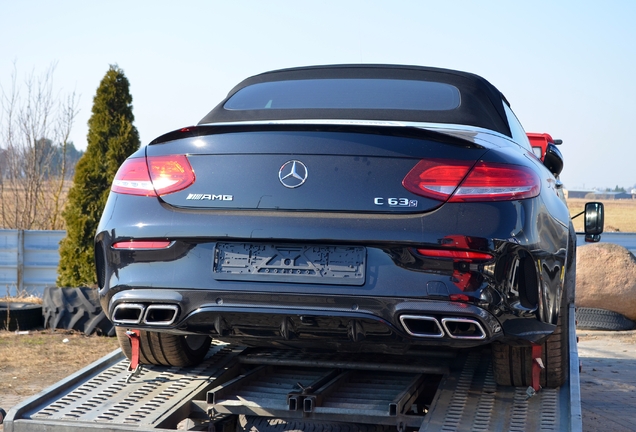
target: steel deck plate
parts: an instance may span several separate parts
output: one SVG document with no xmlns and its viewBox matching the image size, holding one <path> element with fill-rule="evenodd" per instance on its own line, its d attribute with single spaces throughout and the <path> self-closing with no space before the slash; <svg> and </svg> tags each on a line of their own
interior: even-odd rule
<svg viewBox="0 0 636 432">
<path fill-rule="evenodd" d="M 442 381 L 420 431 L 489 431 L 493 430 L 518 431 L 582 431 L 580 396 L 579 363 L 575 330 L 569 334 L 570 355 L 569 378 L 564 385 L 557 389 L 542 389 L 535 395 L 529 398 L 525 388 L 496 386 L 488 350 L 470 352 L 465 361 L 460 362 L 461 367 L 456 369 Z M 570 305 L 570 329 L 575 329 L 574 305 Z"/>
<path fill-rule="evenodd" d="M 495 383 L 488 349 L 472 350 L 454 359 L 442 357 L 423 359 L 418 372 L 402 364 L 387 364 L 390 373 L 380 372 L 380 367 L 356 367 L 356 362 L 347 361 L 340 355 L 311 356 L 303 362 L 302 358 L 287 352 L 265 354 L 263 363 L 284 371 L 286 366 L 290 372 L 299 367 L 320 368 L 349 368 L 353 379 L 345 378 L 321 401 L 321 392 L 307 393 L 314 398 L 310 405 L 305 405 L 305 399 L 300 399 L 296 409 L 309 411 L 309 416 L 343 421 L 347 419 L 378 420 L 383 416 L 397 418 L 395 411 L 407 409 L 411 399 L 404 397 L 404 389 L 409 387 L 402 376 L 443 372 L 444 376 L 420 426 L 420 431 L 481 431 L 496 430 L 519 431 L 582 431 L 579 380 L 579 365 L 575 331 L 570 333 L 570 378 L 560 389 L 543 389 L 529 399 L 524 388 L 499 387 Z M 149 367 L 126 384 L 128 362 L 118 350 L 10 410 L 4 423 L 4 432 L 25 432 L 54 431 L 75 432 L 92 430 L 109 431 L 133 430 L 140 431 L 173 431 L 177 422 L 195 413 L 206 418 L 206 393 L 230 381 L 241 367 L 253 368 L 258 357 L 239 347 L 217 345 L 212 347 L 206 360 L 200 366 L 189 368 Z M 275 386 L 265 373 L 264 381 L 258 384 L 257 391 L 271 391 Z M 366 383 L 359 392 L 355 390 L 358 375 Z M 391 390 L 390 383 L 398 381 L 400 385 Z M 286 412 L 281 399 L 279 414 Z M 329 407 L 331 395 L 338 403 Z M 569 326 L 574 329 L 574 312 Z M 309 382 L 314 378 L 308 377 L 298 381 Z M 364 395 L 356 403 L 354 395 Z M 445 362 L 449 369 L 439 367 Z"/>
<path fill-rule="evenodd" d="M 226 371 L 225 367 L 244 348 L 233 348 L 220 343 L 212 347 L 205 361 L 196 367 L 185 368 L 150 366 L 145 366 L 139 374 L 126 383 L 129 362 L 125 359 L 119 350 L 63 381 L 28 400 L 11 410 L 4 424 L 5 432 L 39 431 L 132 430 L 171 430 L 162 428 L 164 422 L 171 414 L 189 404 L 191 399 L 198 397 L 204 398 L 206 391 L 212 387 L 216 379 Z"/>
</svg>

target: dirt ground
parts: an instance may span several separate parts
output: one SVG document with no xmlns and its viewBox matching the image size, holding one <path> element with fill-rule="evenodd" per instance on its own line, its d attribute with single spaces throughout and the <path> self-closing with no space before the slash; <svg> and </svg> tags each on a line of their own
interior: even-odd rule
<svg viewBox="0 0 636 432">
<path fill-rule="evenodd" d="M 581 379 L 581 402 L 583 413 L 583 432 L 615 432 L 636 431 L 636 341 L 636 331 L 621 332 L 579 331 L 579 354 L 582 364 Z M 49 331 L 38 331 L 20 335 L 12 332 L 0 332 L 0 406 L 8 411 L 13 406 L 118 348 L 116 338 L 99 337 L 95 336 L 87 337 L 80 333 L 60 331 L 53 333 Z"/>
<path fill-rule="evenodd" d="M 0 331 L 0 407 L 7 411 L 21 401 L 39 392 L 98 359 L 118 348 L 117 338 L 94 336 L 87 337 L 83 333 L 59 330 L 55 332 L 46 331 L 30 331 L 26 334 L 4 331 Z"/>
<path fill-rule="evenodd" d="M 583 415 L 583 432 L 613 432 L 636 431 L 636 331 L 613 332 L 605 331 L 580 331 L 576 333 L 579 337 L 578 350 L 582 365 L 580 377 L 581 389 L 581 404 Z"/>
</svg>

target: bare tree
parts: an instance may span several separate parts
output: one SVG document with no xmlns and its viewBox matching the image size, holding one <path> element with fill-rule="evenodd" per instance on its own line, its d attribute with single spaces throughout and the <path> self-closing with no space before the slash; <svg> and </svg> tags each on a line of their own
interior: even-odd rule
<svg viewBox="0 0 636 432">
<path fill-rule="evenodd" d="M 0 180 L 0 228 L 23 229 L 62 229 L 64 223 L 60 215 L 65 203 L 66 192 L 68 188 L 68 170 L 66 154 L 72 127 L 78 111 L 77 105 L 78 99 L 74 92 L 64 96 L 54 91 L 53 78 L 55 64 L 51 65 L 43 74 L 37 75 L 33 72 L 27 75 L 22 85 L 18 83 L 15 63 L 8 92 L 0 85 Z M 53 168 L 52 163 L 54 156 L 62 152 L 61 166 Z"/>
</svg>

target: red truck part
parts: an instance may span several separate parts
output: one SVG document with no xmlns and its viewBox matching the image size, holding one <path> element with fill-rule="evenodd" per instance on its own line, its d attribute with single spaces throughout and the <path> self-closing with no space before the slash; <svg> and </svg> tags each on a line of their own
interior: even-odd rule
<svg viewBox="0 0 636 432">
<path fill-rule="evenodd" d="M 528 138 L 531 144 L 534 154 L 543 162 L 546 153 L 548 144 L 550 143 L 555 144 L 555 140 L 549 134 L 545 133 L 527 133 Z"/>
</svg>

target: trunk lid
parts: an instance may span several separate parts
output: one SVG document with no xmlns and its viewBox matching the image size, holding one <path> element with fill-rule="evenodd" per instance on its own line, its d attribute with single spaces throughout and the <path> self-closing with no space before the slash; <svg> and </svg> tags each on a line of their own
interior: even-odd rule
<svg viewBox="0 0 636 432">
<path fill-rule="evenodd" d="M 266 130 L 235 132 L 194 136 L 147 146 L 147 156 L 186 154 L 196 177 L 195 183 L 183 190 L 159 197 L 166 203 L 179 208 L 352 212 L 425 212 L 439 207 L 442 202 L 413 194 L 402 186 L 403 179 L 420 160 L 428 158 L 477 161 L 487 150 L 466 141 L 425 131 L 399 130 L 380 128 L 382 133 L 373 128 L 358 129 L 352 131 L 330 130 Z"/>
</svg>

